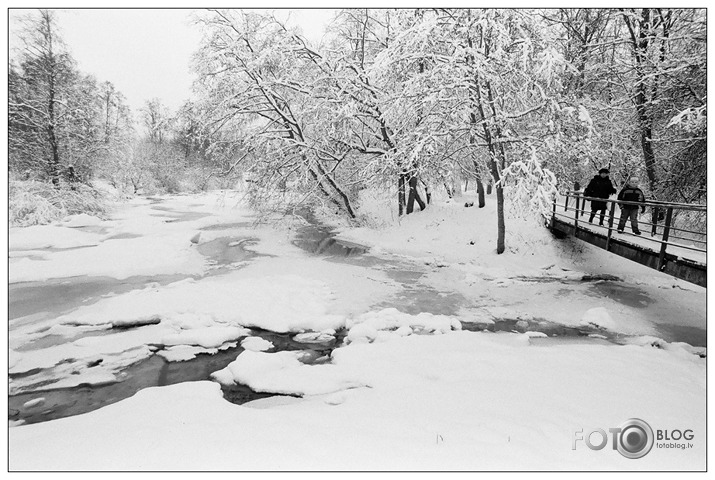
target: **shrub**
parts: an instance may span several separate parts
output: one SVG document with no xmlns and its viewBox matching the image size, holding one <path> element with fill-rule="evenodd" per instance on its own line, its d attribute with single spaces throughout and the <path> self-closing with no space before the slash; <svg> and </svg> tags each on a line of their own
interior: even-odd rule
<svg viewBox="0 0 715 480">
<path fill-rule="evenodd" d="M 9 223 L 13 226 L 26 226 L 46 224 L 59 220 L 69 215 L 84 213 L 106 219 L 108 207 L 101 193 L 88 185 L 76 184 L 73 190 L 64 185 L 58 189 L 48 183 L 33 181 L 11 181 L 9 183 Z"/>
</svg>

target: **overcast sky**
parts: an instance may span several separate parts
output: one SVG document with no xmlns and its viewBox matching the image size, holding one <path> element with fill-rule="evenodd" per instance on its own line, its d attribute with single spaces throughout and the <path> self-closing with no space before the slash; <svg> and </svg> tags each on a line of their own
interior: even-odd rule
<svg viewBox="0 0 715 480">
<path fill-rule="evenodd" d="M 174 112 L 191 94 L 191 84 L 194 78 L 190 70 L 190 58 L 198 47 L 200 36 L 198 29 L 191 25 L 190 17 L 193 11 L 188 9 L 75 9 L 71 10 L 57 10 L 59 27 L 64 40 L 82 72 L 94 75 L 98 81 L 111 81 L 126 97 L 129 105 L 135 113 L 151 98 L 158 97 Z M 290 14 L 291 20 L 300 26 L 309 40 L 316 43 L 320 40 L 325 26 L 333 16 L 334 10 L 311 9 L 307 10 L 279 10 L 276 15 L 284 19 Z M 31 12 L 31 10 L 10 10 L 11 37 L 14 32 L 13 17 Z"/>
</svg>

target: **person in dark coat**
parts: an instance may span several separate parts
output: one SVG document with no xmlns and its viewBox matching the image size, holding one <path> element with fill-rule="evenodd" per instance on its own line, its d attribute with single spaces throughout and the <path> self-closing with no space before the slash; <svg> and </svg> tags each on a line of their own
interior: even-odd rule
<svg viewBox="0 0 715 480">
<path fill-rule="evenodd" d="M 610 195 L 618 191 L 613 186 L 609 177 L 609 170 L 606 168 L 601 168 L 598 173 L 589 183 L 584 192 L 585 197 L 593 197 L 597 198 L 608 199 Z M 603 225 L 607 203 L 602 201 L 592 200 L 591 203 L 591 212 L 589 220 L 590 224 L 593 220 L 597 211 L 601 211 L 599 225 Z"/>
<path fill-rule="evenodd" d="M 632 203 L 620 204 L 621 214 L 618 226 L 618 233 L 623 233 L 627 219 L 630 219 L 632 231 L 636 235 L 641 235 L 638 224 L 638 209 L 641 208 L 641 213 L 645 213 L 645 197 L 642 191 L 638 186 L 637 179 L 634 177 L 629 178 L 624 187 L 618 195 L 618 200 Z"/>
</svg>

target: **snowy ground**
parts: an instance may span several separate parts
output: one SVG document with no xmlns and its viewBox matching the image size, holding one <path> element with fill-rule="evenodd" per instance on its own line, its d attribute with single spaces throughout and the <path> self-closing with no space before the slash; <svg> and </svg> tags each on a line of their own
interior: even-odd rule
<svg viewBox="0 0 715 480">
<path fill-rule="evenodd" d="M 226 193 L 138 200 L 120 207 L 109 222 L 79 216 L 62 225 L 10 230 L 10 282 L 63 282 L 77 275 L 116 279 L 153 276 L 170 279 L 103 295 L 93 300 L 10 318 L 10 393 L 36 389 L 37 397 L 24 408 L 42 408 L 42 380 L 53 387 L 119 381 L 124 367 L 157 353 L 176 362 L 242 343 L 245 352 L 207 380 L 141 390 L 132 397 L 86 414 L 9 429 L 10 470 L 662 470 L 703 470 L 705 466 L 705 350 L 675 341 L 680 330 L 705 328 L 705 290 L 587 246 L 556 240 L 535 224 L 509 220 L 506 254 L 496 256 L 494 208 L 464 208 L 461 200 L 437 204 L 398 223 L 388 220 L 378 229 L 341 228 L 340 237 L 371 247 L 370 262 L 342 261 L 311 255 L 292 244 L 294 229 L 251 225 L 253 215 Z M 655 430 L 693 430 L 692 449 L 655 447 L 645 458 L 630 460 L 610 448 L 591 450 L 580 441 L 572 448 L 576 430 L 611 429 L 633 417 L 644 419 Z M 296 334 L 306 341 L 331 338 L 344 329 L 343 345 L 317 363 L 300 351 L 267 352 L 272 345 L 250 335 L 249 327 Z M 222 398 L 221 385 L 247 384 L 252 390 L 283 395 L 235 406 Z M 252 255 L 227 259 L 205 253 L 227 234 L 217 224 L 233 225 L 243 235 L 228 244 Z M 549 338 L 538 328 L 554 324 L 591 329 L 595 338 Z M 518 332 L 493 333 L 467 330 L 507 319 L 517 321 Z M 582 282 L 584 275 L 614 275 L 619 281 Z M 440 308 L 418 302 L 422 294 L 445 300 Z M 416 272 L 410 283 L 390 270 L 395 266 Z M 417 300 L 407 305 L 404 300 L 411 290 Z"/>
</svg>

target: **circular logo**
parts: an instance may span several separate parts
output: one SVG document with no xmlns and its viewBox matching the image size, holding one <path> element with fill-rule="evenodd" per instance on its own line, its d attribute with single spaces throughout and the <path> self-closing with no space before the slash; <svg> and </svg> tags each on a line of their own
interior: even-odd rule
<svg viewBox="0 0 715 480">
<path fill-rule="evenodd" d="M 652 449 L 654 442 L 654 435 L 650 426 L 643 420 L 632 418 L 623 423 L 620 427 L 621 431 L 618 438 L 617 445 L 617 449 L 625 458 L 636 459 L 644 456 Z"/>
</svg>

